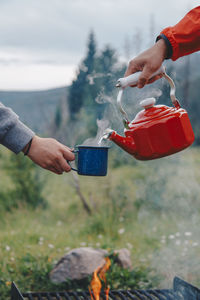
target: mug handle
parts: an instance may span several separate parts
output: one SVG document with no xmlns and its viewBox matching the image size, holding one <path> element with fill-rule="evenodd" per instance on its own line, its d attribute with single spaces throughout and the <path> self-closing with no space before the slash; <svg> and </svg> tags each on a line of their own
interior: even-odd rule
<svg viewBox="0 0 200 300">
<path fill-rule="evenodd" d="M 71 169 L 72 170 L 78 172 L 78 169 L 73 168 L 71 165 L 69 160 L 67 160 L 67 163 L 70 165 Z M 73 150 L 70 152 L 73 152 L 75 154 L 79 152 L 79 150 Z"/>
</svg>

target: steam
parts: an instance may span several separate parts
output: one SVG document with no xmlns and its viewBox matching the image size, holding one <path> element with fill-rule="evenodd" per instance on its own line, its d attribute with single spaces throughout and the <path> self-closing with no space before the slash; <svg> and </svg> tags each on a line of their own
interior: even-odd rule
<svg viewBox="0 0 200 300">
<path fill-rule="evenodd" d="M 162 95 L 162 91 L 158 88 L 152 88 L 147 92 L 147 96 L 146 94 L 145 98 L 150 96 L 150 97 L 154 97 L 157 98 L 161 96 Z"/>
<path fill-rule="evenodd" d="M 98 128 L 97 132 L 96 137 L 92 138 L 88 138 L 88 139 L 84 141 L 83 145 L 85 146 L 102 146 L 107 143 L 103 141 L 102 140 L 101 145 L 99 143 L 99 142 L 104 132 L 109 125 L 109 121 L 108 120 L 100 119 L 102 120 L 97 119 L 97 124 Z"/>
<path fill-rule="evenodd" d="M 100 78 L 105 77 L 105 75 L 106 74 L 100 73 L 91 73 L 93 74 L 88 74 L 87 77 L 88 80 L 90 85 L 96 84 L 95 83 L 95 81 L 93 80 Z M 111 76 L 113 75 L 109 73 L 107 75 L 106 73 L 107 78 L 109 76 Z"/>
<path fill-rule="evenodd" d="M 117 131 L 122 135 L 124 129 L 122 119 L 122 115 L 118 108 L 117 103 L 117 97 L 119 90 L 117 89 L 110 95 L 106 95 L 104 87 L 102 87 L 98 95 L 94 100 L 100 105 L 107 104 L 104 114 L 101 120 L 97 120 L 97 125 L 98 129 L 95 137 L 91 137 L 84 141 L 82 145 L 91 146 L 100 146 L 98 143 L 107 128 L 111 128 Z M 139 106 L 139 102 L 144 99 L 149 97 L 153 97 L 157 98 L 161 96 L 163 92 L 159 88 L 152 85 L 148 85 L 141 90 L 137 88 L 128 88 L 124 91 L 122 99 L 122 105 L 127 114 L 130 118 L 134 118 L 136 114 L 142 108 Z M 91 85 L 95 84 L 95 79 L 103 77 L 106 75 L 105 74 L 99 73 L 88 74 L 87 78 Z M 101 146 L 106 145 L 110 142 L 103 140 Z M 110 76 L 113 74 L 108 74 L 106 76 Z M 113 81 L 113 88 L 115 83 Z"/>
<path fill-rule="evenodd" d="M 102 87 L 101 91 L 100 91 L 95 100 L 98 104 L 113 103 L 113 101 L 112 97 L 109 96 L 105 94 L 104 89 L 104 87 Z"/>
<path fill-rule="evenodd" d="M 144 181 L 138 184 L 138 199 L 143 199 L 144 205 L 139 209 L 138 218 L 138 222 L 144 222 L 144 219 L 148 219 L 149 225 L 147 236 L 157 239 L 159 243 L 159 248 L 155 249 L 151 255 L 150 261 L 155 273 L 162 279 L 160 288 L 170 288 L 175 275 L 195 285 L 195 280 L 199 279 L 200 251 L 200 239 L 199 230 L 200 226 L 199 201 L 200 189 L 196 164 L 195 157 L 193 157 L 190 148 L 175 155 L 152 162 L 145 162 L 145 171 L 146 176 Z M 159 217 L 156 217 L 155 208 L 159 213 Z M 170 228 L 165 227 L 170 223 Z"/>
<path fill-rule="evenodd" d="M 154 87 L 147 85 L 142 90 L 137 88 L 129 90 L 129 97 L 131 97 L 131 101 L 134 103 L 137 103 L 138 106 L 139 102 L 147 98 L 153 97 L 157 99 L 158 98 L 162 95 L 162 92 L 160 88 L 158 87 Z"/>
</svg>

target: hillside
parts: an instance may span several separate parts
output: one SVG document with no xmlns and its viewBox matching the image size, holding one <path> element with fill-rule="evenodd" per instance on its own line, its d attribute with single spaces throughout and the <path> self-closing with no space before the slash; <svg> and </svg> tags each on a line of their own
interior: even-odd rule
<svg viewBox="0 0 200 300">
<path fill-rule="evenodd" d="M 53 120 L 55 112 L 57 105 L 61 100 L 66 99 L 67 91 L 67 87 L 59 88 L 41 91 L 0 91 L 0 102 L 7 106 L 12 108 L 19 116 L 21 120 L 35 131 L 39 133 L 45 133 Z"/>
</svg>

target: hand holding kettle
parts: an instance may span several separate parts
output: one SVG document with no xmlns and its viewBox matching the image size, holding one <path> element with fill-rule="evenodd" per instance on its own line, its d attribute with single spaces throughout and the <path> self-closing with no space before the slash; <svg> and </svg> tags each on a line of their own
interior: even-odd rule
<svg viewBox="0 0 200 300">
<path fill-rule="evenodd" d="M 141 71 L 140 77 L 138 78 L 137 85 L 138 88 L 143 88 L 145 84 L 150 83 L 151 83 L 162 77 L 162 74 L 157 74 L 153 76 L 152 75 L 161 67 L 162 63 L 166 57 L 167 48 L 165 43 L 163 39 L 160 39 L 154 46 L 147 50 L 142 53 L 132 60 L 131 60 L 125 73 L 125 77 L 135 73 L 139 71 Z"/>
<path fill-rule="evenodd" d="M 157 41 L 153 46 L 142 53 L 130 61 L 129 65 L 124 76 L 128 76 L 138 71 L 142 71 L 139 79 L 137 85 L 138 88 L 142 88 L 145 84 L 150 83 L 160 78 L 159 76 L 152 77 L 152 74 L 158 70 L 161 66 L 163 61 L 166 59 L 171 59 L 174 61 L 181 57 L 192 53 L 200 50 L 200 6 L 197 6 L 188 12 L 176 25 L 168 27 L 162 30 L 160 34 L 155 41 Z"/>
</svg>

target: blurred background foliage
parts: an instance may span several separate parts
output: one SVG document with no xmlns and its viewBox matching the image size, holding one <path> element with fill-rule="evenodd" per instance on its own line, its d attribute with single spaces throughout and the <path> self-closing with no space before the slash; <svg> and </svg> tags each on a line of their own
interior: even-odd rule
<svg viewBox="0 0 200 300">
<path fill-rule="evenodd" d="M 126 247 L 130 250 L 133 264 L 133 271 L 123 270 L 113 265 L 108 276 L 108 281 L 112 288 L 122 288 L 171 287 L 173 275 L 178 275 L 200 287 L 200 278 L 196 267 L 200 261 L 199 249 L 200 245 L 199 230 L 200 222 L 199 207 L 200 183 L 199 120 L 200 108 L 198 83 L 200 79 L 198 64 L 200 59 L 196 53 L 175 63 L 167 62 L 167 72 L 175 81 L 177 89 L 177 97 L 189 114 L 196 137 L 194 146 L 173 156 L 150 162 L 139 162 L 113 144 L 109 152 L 109 167 L 108 176 L 101 178 L 78 177 L 72 173 L 59 176 L 50 173 L 38 167 L 22 155 L 16 156 L 1 147 L 0 158 L 0 294 L 5 300 L 9 295 L 11 280 L 15 281 L 23 291 L 36 290 L 87 289 L 89 280 L 81 282 L 70 282 L 57 286 L 50 283 L 48 273 L 59 258 L 71 249 L 82 246 L 88 246 L 107 249 L 112 257 L 113 250 Z M 39 134 L 45 136 L 53 136 L 62 142 L 70 146 L 83 143 L 87 138 L 95 138 L 100 126 L 96 119 L 105 121 L 105 125 L 123 132 L 121 117 L 117 112 L 116 103 L 117 92 L 115 85 L 118 78 L 123 76 L 126 66 L 120 62 L 117 53 L 111 46 L 106 46 L 102 51 L 98 49 L 95 35 L 92 31 L 88 37 L 86 54 L 78 67 L 76 75 L 71 86 L 40 92 L 0 92 L 1 101 L 15 110 L 26 124 L 30 126 Z M 123 101 L 131 119 L 139 109 L 138 102 L 145 97 L 156 96 L 157 102 L 171 106 L 169 95 L 169 86 L 162 79 L 142 91 L 135 89 L 127 89 Z"/>
</svg>

